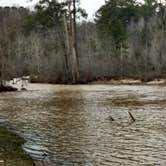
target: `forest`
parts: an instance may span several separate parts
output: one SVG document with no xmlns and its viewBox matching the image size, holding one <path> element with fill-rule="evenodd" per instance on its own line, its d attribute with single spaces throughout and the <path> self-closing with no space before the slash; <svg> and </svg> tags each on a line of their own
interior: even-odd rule
<svg viewBox="0 0 166 166">
<path fill-rule="evenodd" d="M 0 7 L 0 80 L 2 85 L 5 80 L 10 80 L 14 78 L 25 76 L 30 76 L 32 82 L 55 83 L 87 83 L 95 80 L 132 78 L 147 81 L 166 77 L 166 5 L 160 1 L 154 0 L 145 0 L 141 3 L 135 0 L 107 0 L 104 5 L 98 9 L 93 20 L 88 20 L 86 11 L 80 7 L 79 1 L 75 1 L 59 2 L 55 0 L 40 0 L 33 11 L 22 7 Z"/>
</svg>

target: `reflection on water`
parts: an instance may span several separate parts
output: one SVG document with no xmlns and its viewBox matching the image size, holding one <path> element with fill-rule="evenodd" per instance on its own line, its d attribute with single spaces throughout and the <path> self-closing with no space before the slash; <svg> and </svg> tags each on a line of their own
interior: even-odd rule
<svg viewBox="0 0 166 166">
<path fill-rule="evenodd" d="M 19 134 L 23 136 L 27 141 L 23 148 L 35 159 L 46 160 L 50 162 L 56 163 L 60 166 L 121 166 L 155 165 L 166 166 L 166 161 L 166 103 L 154 102 L 159 100 L 164 101 L 166 98 L 166 87 L 150 86 L 121 86 L 99 85 L 66 86 L 58 85 L 44 85 L 34 84 L 29 86 L 29 91 L 4 93 L 0 93 L 0 117 L 9 121 Z M 120 103 L 121 98 L 122 101 L 135 100 L 143 101 L 144 104 L 133 105 L 135 104 L 124 105 Z M 130 110 L 137 120 L 135 123 L 132 123 L 127 111 Z M 113 122 L 109 121 L 111 116 L 116 120 Z M 114 101 L 118 98 L 118 102 Z"/>
</svg>

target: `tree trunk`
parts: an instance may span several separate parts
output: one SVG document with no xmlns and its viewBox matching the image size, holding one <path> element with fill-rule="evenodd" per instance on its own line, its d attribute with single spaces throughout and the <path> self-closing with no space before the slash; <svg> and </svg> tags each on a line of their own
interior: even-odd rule
<svg viewBox="0 0 166 166">
<path fill-rule="evenodd" d="M 66 14 L 64 14 L 63 17 L 65 32 L 65 47 L 64 45 L 65 51 L 65 56 L 64 54 L 65 62 L 65 66 L 66 74 L 67 76 L 66 75 L 67 81 L 71 80 L 71 76 L 70 65 L 69 61 L 70 53 L 70 45 L 69 34 L 67 21 Z"/>
<path fill-rule="evenodd" d="M 78 68 L 79 66 L 79 57 L 78 53 L 77 38 L 77 30 L 76 17 L 76 13 L 77 13 L 76 9 L 77 11 L 76 6 L 76 0 L 73 0 L 73 33 L 74 41 L 74 45 L 76 52 L 77 62 Z"/>
<path fill-rule="evenodd" d="M 1 56 L 0 69 L 0 87 L 3 87 L 4 85 L 4 65 L 3 62 L 4 64 L 4 59 L 2 55 Z"/>
<path fill-rule="evenodd" d="M 123 62 L 124 64 L 123 60 L 124 62 L 123 57 L 123 47 L 121 42 L 120 51 L 120 59 L 121 67 L 121 71 L 120 76 L 121 74 L 121 78 L 122 80 L 124 76 L 123 67 Z"/>
<path fill-rule="evenodd" d="M 69 63 L 71 74 L 72 83 L 78 83 L 79 81 L 79 70 L 77 49 L 76 32 L 76 12 L 75 1 L 73 0 L 73 7 L 75 12 L 72 13 L 74 13 L 72 16 L 71 4 L 72 6 L 72 0 L 68 0 L 68 12 L 69 14 L 68 23 L 67 20 L 65 21 L 66 37 L 67 52 L 68 60 L 69 58 Z"/>
</svg>

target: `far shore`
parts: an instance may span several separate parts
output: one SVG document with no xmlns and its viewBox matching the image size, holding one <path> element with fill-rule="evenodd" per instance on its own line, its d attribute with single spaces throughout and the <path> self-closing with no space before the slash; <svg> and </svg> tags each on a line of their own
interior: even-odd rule
<svg viewBox="0 0 166 166">
<path fill-rule="evenodd" d="M 0 92 L 4 92 L 17 91 L 18 89 L 12 86 L 0 86 Z"/>
<path fill-rule="evenodd" d="M 38 84 L 38 83 L 41 84 L 53 84 L 57 85 L 55 84 L 62 85 L 60 84 L 65 85 L 82 85 L 97 84 L 120 85 L 166 85 L 166 79 L 164 78 L 160 78 L 150 79 L 146 81 L 145 80 L 130 78 L 122 78 L 124 79 L 117 78 L 113 78 L 106 77 L 102 78 L 95 78 L 97 79 L 83 80 L 77 82 L 79 83 L 73 84 L 69 81 L 61 81 L 61 80 L 53 82 L 42 81 L 37 79 L 30 79 L 30 83 L 35 84 L 35 83 Z"/>
<path fill-rule="evenodd" d="M 166 84 L 166 79 L 156 79 L 149 81 L 144 81 L 137 79 L 133 79 L 127 78 L 125 79 L 97 79 L 94 81 L 89 81 L 85 82 L 81 81 L 80 83 L 74 84 L 70 83 L 58 82 L 52 83 L 37 81 L 37 79 L 34 83 L 34 81 L 30 82 L 32 81 L 28 82 L 31 84 L 44 84 L 61 85 L 102 85 L 100 84 L 107 85 L 148 85 L 153 86 L 158 85 L 165 86 Z M 26 91 L 28 86 L 28 83 L 25 84 L 27 85 L 23 87 L 21 83 L 19 82 L 14 84 L 9 81 L 9 83 L 5 86 L 0 86 L 0 92 L 4 92 L 21 91 Z"/>
<path fill-rule="evenodd" d="M 33 161 L 31 157 L 26 153 L 23 151 L 22 146 L 25 142 L 23 138 L 20 137 L 16 134 L 11 131 L 10 131 L 4 127 L 1 126 L 0 129 L 0 166 L 2 165 L 3 166 L 55 166 L 57 165 L 46 163 L 48 162 L 40 161 Z"/>
<path fill-rule="evenodd" d="M 111 80 L 101 80 L 93 81 L 89 84 L 106 84 L 110 85 L 108 84 L 113 85 L 166 85 L 166 79 L 155 79 L 151 81 L 143 81 L 135 79 L 116 79 L 118 80 L 114 79 L 109 79 Z"/>
</svg>

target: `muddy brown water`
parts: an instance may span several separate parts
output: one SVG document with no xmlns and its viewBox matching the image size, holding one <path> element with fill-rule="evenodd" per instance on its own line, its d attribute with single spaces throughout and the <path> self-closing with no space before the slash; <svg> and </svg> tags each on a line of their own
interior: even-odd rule
<svg viewBox="0 0 166 166">
<path fill-rule="evenodd" d="M 149 165 L 154 166 L 166 166 L 166 105 L 165 101 L 166 97 L 166 86 L 134 86 L 120 85 L 116 86 L 110 85 L 80 85 L 76 86 L 54 85 L 30 84 L 27 91 L 3 93 L 0 94 L 0 119 L 8 121 L 15 131 L 25 138 L 27 142 L 23 147 L 25 151 L 29 154 L 36 160 L 44 160 L 62 166 L 145 166 Z M 129 116 L 128 111 L 130 111 L 137 121 L 134 124 Z M 109 117 L 113 117 L 115 121 L 111 121 Z"/>
</svg>

